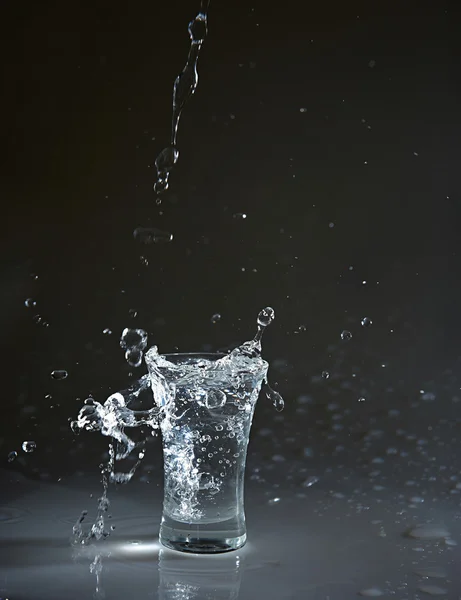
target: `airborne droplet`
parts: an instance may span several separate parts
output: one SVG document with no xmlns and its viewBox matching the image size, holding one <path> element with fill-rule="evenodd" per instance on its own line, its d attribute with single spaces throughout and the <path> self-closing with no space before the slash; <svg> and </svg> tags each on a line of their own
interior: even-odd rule
<svg viewBox="0 0 461 600">
<path fill-rule="evenodd" d="M 361 325 L 364 327 L 368 327 L 372 325 L 372 320 L 370 318 L 366 317 L 364 317 L 361 321 Z"/>
<path fill-rule="evenodd" d="M 33 452 L 36 448 L 36 442 L 32 441 L 24 441 L 22 444 L 22 450 L 27 453 L 29 453 Z"/>
<path fill-rule="evenodd" d="M 67 378 L 68 376 L 68 372 L 65 370 L 53 370 L 51 374 L 51 377 L 56 380 L 62 380 Z"/>
<path fill-rule="evenodd" d="M 141 243 L 148 245 L 155 243 L 157 244 L 162 243 L 167 243 L 173 241 L 173 236 L 171 233 L 154 228 L 149 228 L 139 227 L 134 230 L 133 235 L 135 239 Z"/>
<path fill-rule="evenodd" d="M 343 330 L 341 334 L 341 339 L 347 341 L 348 341 L 352 338 L 352 334 L 350 331 L 344 330 Z"/>
</svg>

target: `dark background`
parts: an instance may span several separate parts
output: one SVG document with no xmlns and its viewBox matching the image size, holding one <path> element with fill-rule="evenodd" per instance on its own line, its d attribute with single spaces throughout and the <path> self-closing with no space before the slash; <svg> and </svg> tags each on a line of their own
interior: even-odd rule
<svg viewBox="0 0 461 600">
<path fill-rule="evenodd" d="M 443 394 L 446 386 L 458 387 L 460 310 L 459 225 L 460 96 L 459 9 L 447 1 L 310 3 L 220 2 L 211 0 L 208 35 L 199 60 L 199 87 L 182 116 L 178 141 L 180 159 L 161 207 L 157 207 L 152 189 L 155 156 L 169 141 L 173 80 L 184 66 L 189 46 L 187 23 L 197 13 L 199 2 L 2 2 L 2 184 L 1 289 L 2 372 L 0 458 L 4 467 L 54 481 L 80 468 L 108 440 L 75 438 L 67 425 L 90 392 L 100 401 L 138 376 L 125 362 L 117 341 L 124 326 L 143 327 L 161 351 L 219 349 L 252 337 L 258 310 L 273 305 L 277 317 L 264 339 L 264 355 L 271 363 L 271 381 L 285 397 L 287 407 L 281 418 L 262 400 L 255 427 L 278 427 L 270 452 L 282 444 L 289 431 L 295 432 L 295 454 L 320 433 L 316 418 L 329 398 L 340 393 L 352 410 L 351 431 L 359 429 L 364 415 L 383 413 L 392 403 L 405 409 L 423 389 Z M 137 226 L 159 227 L 175 234 L 172 244 L 139 246 L 131 234 Z M 294 408 L 300 393 L 315 399 L 312 416 L 301 426 Z M 37 451 L 27 456 L 19 448 L 25 438 L 37 441 Z M 49 374 L 55 369 L 67 369 L 69 378 L 55 382 Z M 343 328 L 352 331 L 353 339 L 344 344 L 339 337 Z M 6 463 L 11 450 L 21 453 L 15 463 Z M 359 325 L 365 315 L 374 321 L 369 329 Z M 23 306 L 29 296 L 37 302 L 36 309 Z M 214 312 L 223 315 L 219 324 L 210 323 Z M 32 319 L 37 315 L 50 324 L 46 327 Z M 332 373 L 329 380 L 319 378 L 324 369 Z M 241 211 L 248 215 L 244 221 L 232 217 Z M 97 460 L 86 463 L 97 472 Z"/>
</svg>

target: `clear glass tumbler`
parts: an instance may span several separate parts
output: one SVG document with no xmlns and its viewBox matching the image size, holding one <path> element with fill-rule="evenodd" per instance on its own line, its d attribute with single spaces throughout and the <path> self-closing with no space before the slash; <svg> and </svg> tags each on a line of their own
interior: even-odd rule
<svg viewBox="0 0 461 600">
<path fill-rule="evenodd" d="M 268 366 L 267 362 L 258 357 L 234 363 L 222 354 L 177 354 L 161 355 L 148 353 L 146 357 L 156 404 L 162 409 L 160 415 L 164 460 L 164 494 L 163 513 L 160 531 L 160 541 L 166 547 L 184 552 L 201 553 L 215 553 L 236 550 L 246 543 L 246 529 L 244 507 L 244 478 L 247 448 L 254 409 Z"/>
</svg>

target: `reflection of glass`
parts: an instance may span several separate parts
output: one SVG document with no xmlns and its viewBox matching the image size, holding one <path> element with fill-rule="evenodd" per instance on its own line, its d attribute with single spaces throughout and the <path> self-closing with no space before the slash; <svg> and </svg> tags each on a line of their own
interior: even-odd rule
<svg viewBox="0 0 461 600">
<path fill-rule="evenodd" d="M 159 585 L 158 594 L 159 600 L 237 600 L 241 581 L 242 567 L 240 558 L 234 554 L 217 556 L 187 556 L 162 549 L 159 555 Z"/>
<path fill-rule="evenodd" d="M 149 352 L 146 358 L 156 402 L 161 408 L 160 417 L 164 455 L 164 500 L 160 539 L 163 545 L 183 552 L 206 553 L 224 552 L 242 547 L 246 540 L 243 488 L 247 447 L 254 409 L 268 365 L 260 356 L 239 356 L 212 354 L 179 354 L 161 355 Z"/>
</svg>

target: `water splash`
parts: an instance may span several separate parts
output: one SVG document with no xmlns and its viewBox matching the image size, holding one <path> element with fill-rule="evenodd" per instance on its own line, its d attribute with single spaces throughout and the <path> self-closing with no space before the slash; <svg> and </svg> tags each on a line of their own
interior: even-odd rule
<svg viewBox="0 0 461 600">
<path fill-rule="evenodd" d="M 125 429 L 146 426 L 156 435 L 161 424 L 164 437 L 183 415 L 174 413 L 172 407 L 177 387 L 197 380 L 198 370 L 202 380 L 212 376 L 218 387 L 201 392 L 197 387 L 197 404 L 212 410 L 223 407 L 227 400 L 225 391 L 229 381 L 238 382 L 250 373 L 264 373 L 265 394 L 273 403 L 277 410 L 282 410 L 285 405 L 281 395 L 270 387 L 267 381 L 268 363 L 261 358 L 261 342 L 265 329 L 274 321 L 275 313 L 271 307 L 266 307 L 257 315 L 257 331 L 253 339 L 244 343 L 230 353 L 212 361 L 206 359 L 183 363 L 179 366 L 169 361 L 169 355 L 160 355 L 156 346 L 152 346 L 145 354 L 145 362 L 150 371 L 127 390 L 114 393 L 102 404 L 91 397 L 85 401 L 76 421 L 71 421 L 71 428 L 76 433 L 82 430 L 98 431 L 114 440 L 109 446 L 109 459 L 107 465 L 100 465 L 104 492 L 99 500 L 97 518 L 86 534 L 81 526 L 87 514 L 83 512 L 73 529 L 73 544 L 86 544 L 95 539 L 99 540 L 110 534 L 104 530 L 104 517 L 110 505 L 107 495 L 108 483 L 126 483 L 131 479 L 144 456 L 145 439 L 137 443 L 126 434 Z M 194 504 L 198 489 L 205 484 L 190 452 L 191 444 L 184 438 L 184 445 L 170 449 L 176 458 L 171 464 L 176 471 L 165 478 L 173 484 L 176 480 L 183 490 L 179 509 L 190 518 L 198 518 L 197 508 Z M 141 329 L 124 329 L 119 345 L 127 351 L 134 348 L 141 353 L 140 364 L 147 344 L 147 333 Z M 250 415 L 259 395 L 259 387 L 250 395 L 242 396 L 238 409 Z M 128 472 L 115 472 L 116 461 L 125 459 L 138 448 L 138 459 Z M 242 426 L 237 416 L 227 421 L 227 427 L 232 435 L 243 440 Z M 212 487 L 219 490 L 219 481 L 213 480 Z M 198 433 L 184 430 L 184 437 Z"/>
<path fill-rule="evenodd" d="M 160 152 L 155 161 L 157 173 L 157 180 L 154 185 L 154 190 L 159 196 L 169 188 L 169 176 L 179 157 L 179 152 L 177 148 L 177 136 L 181 114 L 189 98 L 194 94 L 198 84 L 198 76 L 197 67 L 200 50 L 208 32 L 207 19 L 210 0 L 201 0 L 200 10 L 194 19 L 189 23 L 188 30 L 191 42 L 187 61 L 185 66 L 174 82 L 171 132 L 170 145 L 166 147 Z M 156 201 L 160 204 L 160 196 Z"/>
</svg>

